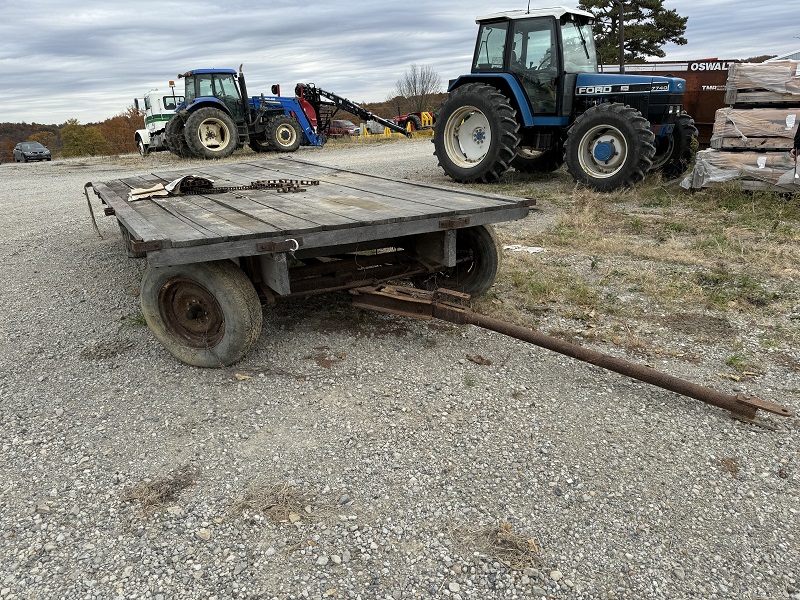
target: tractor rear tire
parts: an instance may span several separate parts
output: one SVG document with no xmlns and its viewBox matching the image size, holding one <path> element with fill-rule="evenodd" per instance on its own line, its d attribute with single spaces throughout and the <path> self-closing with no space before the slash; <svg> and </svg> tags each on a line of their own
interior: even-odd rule
<svg viewBox="0 0 800 600">
<path fill-rule="evenodd" d="M 189 115 L 186 121 L 184 130 L 186 142 L 193 154 L 199 158 L 212 159 L 226 158 L 234 152 L 238 145 L 238 131 L 236 125 L 231 117 L 221 109 L 210 107 L 197 109 Z"/>
<path fill-rule="evenodd" d="M 165 127 L 165 139 L 167 147 L 172 153 L 181 158 L 188 158 L 192 157 L 192 153 L 187 144 L 184 133 L 184 122 L 180 115 L 177 114 L 172 116 Z"/>
<path fill-rule="evenodd" d="M 148 268 L 143 277 L 140 294 L 142 311 L 149 328 L 170 353 L 183 362 L 197 367 L 218 368 L 232 364 L 242 359 L 256 343 L 261 333 L 263 315 L 257 292 L 241 268 L 231 261 L 220 261 Z"/>
<path fill-rule="evenodd" d="M 458 229 L 456 233 L 456 266 L 431 274 L 413 277 L 412 281 L 416 287 L 429 290 L 434 290 L 440 287 L 476 296 L 482 295 L 489 291 L 493 284 L 500 267 L 502 254 L 500 245 L 491 226 L 475 226 L 470 228 Z"/>
<path fill-rule="evenodd" d="M 438 113 L 433 143 L 439 164 L 451 178 L 460 183 L 480 182 L 491 183 L 499 180 L 508 169 L 516 154 L 520 139 L 518 133 L 519 125 L 516 119 L 516 112 L 505 95 L 492 86 L 480 83 L 469 83 L 452 91 Z"/>
<path fill-rule="evenodd" d="M 303 137 L 303 132 L 297 120 L 290 116 L 286 115 L 279 115 L 269 120 L 266 129 L 266 139 L 274 150 L 281 152 L 295 152 L 299 147 Z"/>
<path fill-rule="evenodd" d="M 510 165 L 516 170 L 525 173 L 550 173 L 557 170 L 564 162 L 564 148 L 560 147 L 540 151 L 519 147 L 517 154 Z"/>
<path fill-rule="evenodd" d="M 578 118 L 569 129 L 565 146 L 567 168 L 575 180 L 597 191 L 609 191 L 626 186 L 631 186 L 641 181 L 652 165 L 652 160 L 655 153 L 654 134 L 649 128 L 649 122 L 635 108 L 619 103 L 605 103 L 590 108 Z"/>
<path fill-rule="evenodd" d="M 677 178 L 685 172 L 694 160 L 697 147 L 696 139 L 698 131 L 691 116 L 684 112 L 679 116 L 672 135 L 667 137 L 660 137 L 656 139 L 656 153 L 654 157 L 652 169 L 661 171 L 664 177 L 668 179 Z"/>
</svg>

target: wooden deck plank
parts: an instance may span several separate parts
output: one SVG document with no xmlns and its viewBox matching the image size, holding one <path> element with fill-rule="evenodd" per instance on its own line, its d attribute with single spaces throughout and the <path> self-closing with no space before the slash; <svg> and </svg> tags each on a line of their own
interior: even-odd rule
<svg viewBox="0 0 800 600">
<path fill-rule="evenodd" d="M 418 184 L 374 177 L 337 169 L 325 168 L 326 173 L 317 172 L 315 178 L 320 179 L 320 186 L 308 186 L 308 192 L 323 210 L 361 220 L 384 222 L 407 218 L 422 218 L 434 214 L 442 217 L 474 211 L 483 211 L 489 208 L 503 208 L 515 203 L 503 198 L 491 198 L 462 194 L 457 190 L 436 187 L 419 189 Z M 233 185 L 244 185 L 254 180 L 252 171 L 240 165 L 227 165 L 232 168 L 224 175 L 225 181 Z M 309 178 L 308 173 L 304 171 L 283 170 L 280 174 L 283 179 L 288 175 L 298 179 Z M 456 194 L 456 199 L 447 199 L 448 195 Z"/>
<path fill-rule="evenodd" d="M 170 210 L 178 206 L 177 198 L 194 199 L 183 205 L 192 213 L 192 219 L 201 219 L 197 224 L 206 225 L 217 223 L 217 227 L 222 228 L 218 232 L 221 239 L 231 239 L 241 235 L 248 237 L 282 232 L 288 233 L 319 228 L 319 224 L 307 218 L 285 213 L 258 202 L 244 192 L 222 194 L 192 195 L 155 199 L 158 205 L 171 212 L 181 212 Z M 186 172 L 168 172 L 153 174 L 143 179 L 142 185 L 168 182 L 187 174 Z M 247 230 L 237 232 L 225 227 L 223 221 L 228 221 L 232 227 Z M 210 176 L 193 168 L 192 175 Z M 208 213 L 204 218 L 200 210 L 204 210 Z M 259 189 L 248 193 L 260 193 Z"/>
<path fill-rule="evenodd" d="M 431 207 L 415 202 L 409 202 L 400 198 L 391 198 L 361 191 L 322 179 L 319 186 L 306 186 L 307 191 L 298 193 L 278 193 L 273 190 L 256 190 L 246 192 L 257 202 L 295 215 L 299 212 L 311 213 L 326 227 L 347 226 L 347 224 L 392 222 L 406 218 L 413 219 L 432 215 Z M 213 173 L 223 176 L 218 179 L 218 185 L 246 185 L 258 179 L 269 179 L 286 178 L 286 175 L 262 177 L 253 177 L 253 171 L 249 170 L 238 173 L 233 170 L 224 169 Z M 436 214 L 447 215 L 448 211 L 440 211 Z M 203 176 L 212 176 L 212 172 L 204 172 Z M 300 180 L 304 177 L 294 176 Z M 271 174 L 275 171 L 266 171 Z"/>
<path fill-rule="evenodd" d="M 139 200 L 132 202 L 128 202 L 127 195 L 132 183 L 137 187 L 147 187 L 148 180 L 140 178 L 126 178 L 124 183 L 122 180 L 107 183 L 115 192 L 119 199 L 112 205 L 117 211 L 126 207 L 134 211 L 161 234 L 152 239 L 171 240 L 171 245 L 178 246 L 200 244 L 212 237 L 207 231 L 199 229 L 192 224 L 190 220 L 170 212 L 159 206 L 152 199 Z M 143 233 L 136 229 L 136 224 L 131 224 L 134 229 L 128 229 L 135 239 L 144 239 Z"/>
</svg>

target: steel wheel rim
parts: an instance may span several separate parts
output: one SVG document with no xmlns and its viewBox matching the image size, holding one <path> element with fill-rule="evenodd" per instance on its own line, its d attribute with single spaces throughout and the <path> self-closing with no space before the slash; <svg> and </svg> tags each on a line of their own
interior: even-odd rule
<svg viewBox="0 0 800 600">
<path fill-rule="evenodd" d="M 297 138 L 297 134 L 294 128 L 290 125 L 286 124 L 281 124 L 276 131 L 276 138 L 279 144 L 283 146 L 288 147 L 294 144 Z"/>
<path fill-rule="evenodd" d="M 447 121 L 444 130 L 444 141 L 447 154 L 451 161 L 460 168 L 471 168 L 482 161 L 487 154 L 491 145 L 491 130 L 488 119 L 484 113 L 474 106 L 462 106 L 454 112 Z"/>
<path fill-rule="evenodd" d="M 622 169 L 628 155 L 628 145 L 625 137 L 620 130 L 615 127 L 607 125 L 598 125 L 586 132 L 579 142 L 578 153 L 579 162 L 582 170 L 593 177 L 599 179 L 611 177 Z M 617 153 L 606 161 L 599 162 L 595 154 L 601 144 L 612 144 Z"/>
<path fill-rule="evenodd" d="M 666 163 L 672 155 L 675 147 L 675 143 L 674 134 L 665 139 L 666 143 L 664 144 L 658 143 L 656 147 L 656 153 L 653 158 L 652 169 L 658 169 Z"/>
<path fill-rule="evenodd" d="M 217 118 L 206 118 L 198 127 L 198 138 L 203 146 L 207 149 L 213 151 L 222 151 L 230 144 L 230 137 L 228 128 L 224 122 Z"/>
<path fill-rule="evenodd" d="M 158 295 L 158 308 L 165 326 L 171 334 L 193 348 L 207 348 L 216 346 L 224 338 L 225 324 L 224 314 L 220 305 L 213 294 L 198 282 L 185 278 L 175 278 L 166 282 L 160 289 Z"/>
</svg>

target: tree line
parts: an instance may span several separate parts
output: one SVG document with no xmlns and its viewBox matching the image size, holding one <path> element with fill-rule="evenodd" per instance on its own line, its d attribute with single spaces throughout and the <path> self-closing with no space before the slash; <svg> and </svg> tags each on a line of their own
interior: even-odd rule
<svg viewBox="0 0 800 600">
<path fill-rule="evenodd" d="M 5 162 L 13 161 L 13 148 L 17 143 L 25 141 L 37 141 L 46 146 L 54 156 L 66 157 L 124 154 L 138 151 L 134 139 L 135 131 L 144 128 L 143 114 L 131 105 L 120 114 L 95 124 L 80 124 L 78 120 L 73 118 L 60 125 L 50 125 L 18 123 L 0 123 L 0 161 Z"/>
</svg>

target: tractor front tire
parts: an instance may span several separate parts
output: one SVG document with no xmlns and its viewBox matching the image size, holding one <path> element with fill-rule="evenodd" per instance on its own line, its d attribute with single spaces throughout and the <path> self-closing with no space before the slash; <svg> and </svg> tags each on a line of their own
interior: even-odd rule
<svg viewBox="0 0 800 600">
<path fill-rule="evenodd" d="M 476 296 L 483 295 L 491 289 L 501 264 L 501 248 L 492 228 L 488 226 L 477 226 L 456 230 L 456 265 L 439 272 L 414 277 L 412 280 L 415 286 L 423 289 L 434 290 L 440 287 Z"/>
<path fill-rule="evenodd" d="M 652 160 L 655 153 L 654 134 L 649 128 L 649 123 L 635 108 L 619 103 L 603 103 L 589 109 L 575 120 L 569 130 L 565 146 L 567 168 L 575 180 L 597 191 L 611 191 L 620 187 L 631 186 L 641 181 L 652 165 Z"/>
<path fill-rule="evenodd" d="M 199 158 L 212 159 L 226 158 L 236 150 L 238 143 L 238 130 L 232 118 L 225 111 L 212 107 L 198 108 L 188 116 L 184 130 L 186 142 L 193 154 Z"/>
<path fill-rule="evenodd" d="M 165 128 L 165 137 L 166 145 L 170 152 L 181 158 L 188 158 L 192 157 L 192 153 L 187 144 L 184 133 L 184 121 L 180 115 L 176 114 L 171 117 Z"/>
<path fill-rule="evenodd" d="M 297 120 L 290 116 L 286 115 L 279 115 L 269 120 L 266 129 L 266 139 L 274 150 L 281 152 L 294 152 L 299 148 L 303 136 L 303 132 Z"/>
<path fill-rule="evenodd" d="M 242 359 L 255 344 L 261 333 L 263 315 L 257 292 L 243 271 L 231 260 L 162 267 L 149 267 L 143 277 L 140 294 L 142 311 L 149 328 L 170 353 L 183 362 L 197 367 L 218 368 L 232 364 Z"/>
<path fill-rule="evenodd" d="M 505 95 L 492 86 L 480 83 L 470 83 L 453 90 L 438 113 L 434 138 L 435 154 L 440 165 L 448 176 L 460 183 L 478 182 L 489 183 L 497 181 L 507 171 L 516 155 L 519 142 L 519 125 L 516 119 L 516 112 Z"/>
<path fill-rule="evenodd" d="M 264 137 L 255 138 L 251 137 L 248 144 L 252 150 L 258 153 L 269 152 L 274 150 L 273 146 L 269 142 L 269 140 Z"/>
<path fill-rule="evenodd" d="M 564 150 L 562 146 L 541 151 L 520 147 L 519 146 L 517 154 L 510 165 L 516 170 L 525 173 L 550 173 L 557 170 L 564 162 Z"/>
<path fill-rule="evenodd" d="M 146 156 L 149 152 L 149 146 L 145 144 L 141 138 L 137 137 L 136 139 L 137 143 L 137 147 L 139 152 L 141 156 Z"/>
<path fill-rule="evenodd" d="M 660 170 L 665 178 L 670 179 L 678 177 L 686 171 L 693 161 L 695 157 L 697 146 L 696 140 L 698 131 L 691 116 L 684 112 L 678 118 L 671 136 L 660 137 L 656 139 L 656 153 L 654 157 L 652 170 Z"/>
</svg>

